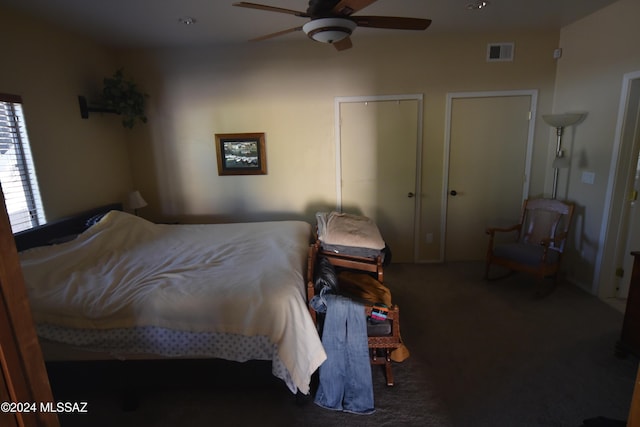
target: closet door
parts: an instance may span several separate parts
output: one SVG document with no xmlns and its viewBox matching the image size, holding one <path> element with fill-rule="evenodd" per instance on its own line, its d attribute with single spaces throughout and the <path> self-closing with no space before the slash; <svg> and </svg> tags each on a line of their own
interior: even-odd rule
<svg viewBox="0 0 640 427">
<path fill-rule="evenodd" d="M 451 128 L 448 175 L 445 261 L 475 261 L 485 259 L 487 239 L 485 229 L 490 226 L 501 226 L 515 224 L 520 216 L 526 177 L 526 158 L 531 106 L 531 96 L 495 96 L 460 98 L 453 99 L 451 111 Z"/>
<path fill-rule="evenodd" d="M 40 347 L 36 334 L 23 277 L 4 201 L 4 197 L 0 188 L 0 352 L 0 402 L 32 402 L 36 404 L 36 412 L 8 412 L 4 406 L 0 412 L 0 426 L 49 427 L 59 427 L 59 422 L 56 414 L 52 412 L 40 412 L 39 403 L 54 402 Z"/>
<path fill-rule="evenodd" d="M 391 249 L 394 262 L 415 262 L 415 218 L 416 204 L 419 200 L 416 187 L 418 120 L 419 105 L 417 99 L 408 100 L 387 100 L 343 103 L 340 107 L 340 137 L 341 141 L 339 166 L 341 170 L 341 203 L 344 212 L 362 214 L 375 221 L 385 241 Z"/>
</svg>

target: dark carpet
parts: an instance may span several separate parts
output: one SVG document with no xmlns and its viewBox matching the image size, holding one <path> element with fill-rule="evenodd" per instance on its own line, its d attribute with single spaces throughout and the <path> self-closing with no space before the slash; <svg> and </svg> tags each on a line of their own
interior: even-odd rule
<svg viewBox="0 0 640 427">
<path fill-rule="evenodd" d="M 48 365 L 54 395 L 58 401 L 88 401 L 87 414 L 60 414 L 62 427 L 91 426 L 260 426 L 537 426 L 623 425 L 628 413 L 638 362 L 634 356 L 616 357 L 614 349 L 622 323 L 622 314 L 596 298 L 569 284 L 563 283 L 551 291 L 525 276 L 516 275 L 504 280 L 487 282 L 482 280 L 482 265 L 477 262 L 441 265 L 392 264 L 385 271 L 385 279 L 401 312 L 401 331 L 412 357 L 394 366 L 395 386 L 387 388 L 382 370 L 373 366 L 376 413 L 366 416 L 334 412 L 318 407 L 310 400 L 294 397 L 280 381 L 271 376 L 268 364 L 264 362 L 233 363 L 222 361 L 197 361 L 82 363 Z"/>
</svg>

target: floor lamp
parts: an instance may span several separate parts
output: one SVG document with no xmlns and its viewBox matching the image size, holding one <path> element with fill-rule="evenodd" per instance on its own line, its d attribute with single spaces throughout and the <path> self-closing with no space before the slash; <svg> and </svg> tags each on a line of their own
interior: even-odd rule
<svg viewBox="0 0 640 427">
<path fill-rule="evenodd" d="M 543 119 L 547 124 L 556 129 L 557 142 L 555 156 L 553 163 L 554 173 L 552 196 L 555 200 L 557 196 L 558 173 L 560 168 L 569 167 L 569 160 L 564 154 L 561 143 L 564 128 L 577 123 L 584 117 L 584 113 L 573 113 L 571 114 L 558 114 L 542 115 Z"/>
</svg>

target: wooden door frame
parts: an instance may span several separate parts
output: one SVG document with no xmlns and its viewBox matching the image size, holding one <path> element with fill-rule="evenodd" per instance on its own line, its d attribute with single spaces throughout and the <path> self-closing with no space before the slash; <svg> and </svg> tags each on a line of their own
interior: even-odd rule
<svg viewBox="0 0 640 427">
<path fill-rule="evenodd" d="M 523 202 L 528 196 L 530 181 L 531 167 L 535 129 L 538 90 L 491 91 L 467 92 L 453 92 L 447 93 L 446 101 L 445 124 L 444 156 L 443 163 L 443 180 L 441 205 L 440 248 L 440 257 L 439 262 L 444 262 L 445 258 L 447 214 L 448 204 L 449 170 L 451 138 L 452 103 L 456 99 L 482 98 L 507 97 L 530 96 L 530 116 L 527 140 L 523 189 Z"/>
<path fill-rule="evenodd" d="M 40 411 L 40 405 L 54 402 L 41 350 L 36 332 L 25 283 L 1 188 L 0 189 L 0 317 L 3 323 L 0 335 L 0 374 L 3 384 L 12 402 L 28 402 L 36 405 L 35 411 L 18 412 L 14 413 L 16 424 L 23 427 L 59 427 L 59 421 L 56 412 Z"/>
<path fill-rule="evenodd" d="M 341 105 L 347 103 L 379 102 L 382 101 L 399 101 L 408 100 L 417 101 L 416 157 L 416 166 L 414 208 L 413 239 L 413 259 L 416 263 L 419 251 L 419 227 L 421 215 L 422 160 L 423 124 L 423 94 L 402 94 L 400 95 L 360 96 L 338 97 L 334 97 L 334 111 L 335 145 L 336 167 L 336 210 L 341 213 L 342 207 L 342 169 L 341 148 L 342 144 L 341 137 Z"/>
<path fill-rule="evenodd" d="M 612 150 L 613 155 L 611 159 L 602 220 L 594 268 L 594 278 L 590 291 L 601 298 L 607 298 L 615 296 L 615 274 L 616 265 L 620 250 L 618 243 L 622 227 L 620 223 L 624 201 L 627 195 L 626 190 L 629 174 L 636 172 L 630 170 L 623 162 L 631 157 L 634 143 L 625 143 L 623 134 L 630 98 L 631 85 L 636 81 L 640 81 L 640 71 L 625 73 L 623 78 L 614 140 Z"/>
</svg>

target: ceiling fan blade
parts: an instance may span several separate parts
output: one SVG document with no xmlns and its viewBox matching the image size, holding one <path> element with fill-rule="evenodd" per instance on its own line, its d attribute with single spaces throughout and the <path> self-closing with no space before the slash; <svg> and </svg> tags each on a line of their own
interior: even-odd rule
<svg viewBox="0 0 640 427">
<path fill-rule="evenodd" d="M 282 8 L 271 6 L 259 4 L 248 2 L 237 2 L 232 4 L 234 6 L 262 10 L 283 13 L 289 14 L 301 17 L 311 17 L 305 12 L 297 11 L 289 9 Z"/>
<path fill-rule="evenodd" d="M 368 6 L 377 1 L 378 0 L 340 0 L 334 7 L 332 11 L 335 15 L 348 16 Z"/>
<path fill-rule="evenodd" d="M 336 50 L 340 51 L 348 49 L 352 47 L 352 42 L 350 37 L 347 37 L 339 41 L 332 43 Z"/>
<path fill-rule="evenodd" d="M 260 41 L 272 38 L 290 33 L 297 31 L 301 31 L 302 30 L 302 26 L 298 26 L 298 27 L 291 28 L 262 36 L 251 39 L 248 41 Z"/>
<path fill-rule="evenodd" d="M 396 17 L 376 16 L 351 16 L 350 19 L 357 23 L 358 26 L 363 27 L 390 29 L 419 30 L 424 30 L 433 22 L 429 19 Z"/>
</svg>

